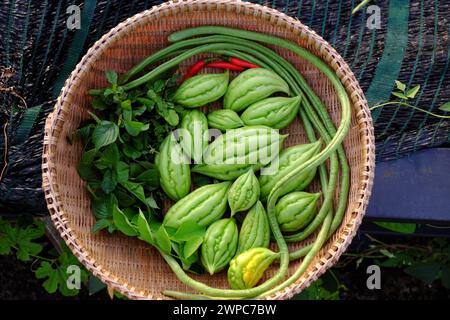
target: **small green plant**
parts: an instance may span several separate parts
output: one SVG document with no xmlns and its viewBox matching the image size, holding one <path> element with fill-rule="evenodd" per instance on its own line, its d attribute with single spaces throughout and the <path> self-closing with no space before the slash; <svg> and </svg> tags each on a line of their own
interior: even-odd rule
<svg viewBox="0 0 450 320">
<path fill-rule="evenodd" d="M 79 289 L 69 289 L 67 282 L 72 273 L 68 272 L 70 266 L 76 266 L 80 271 L 79 275 L 81 283 L 86 283 L 88 277 L 88 273 L 80 264 L 76 258 L 65 245 L 62 245 L 62 249 L 59 253 L 53 248 L 45 252 L 44 247 L 46 241 L 42 239 L 45 232 L 45 226 L 43 222 L 35 219 L 27 223 L 21 223 L 20 220 L 4 220 L 0 218 L 0 255 L 10 255 L 14 254 L 20 261 L 27 262 L 32 262 L 32 266 L 37 265 L 39 266 L 33 271 L 37 279 L 44 279 L 43 286 L 48 293 L 53 293 L 58 292 L 65 296 L 73 296 L 79 294 Z"/>
<path fill-rule="evenodd" d="M 413 100 L 421 89 L 421 85 L 417 85 L 411 88 L 407 88 L 405 84 L 398 80 L 395 80 L 396 88 L 391 94 L 398 98 L 402 100 L 397 100 L 389 101 L 376 105 L 370 108 L 370 110 L 374 110 L 382 107 L 387 106 L 395 105 L 399 107 L 401 106 L 411 108 L 415 110 L 419 111 L 437 118 L 446 119 L 450 119 L 450 116 L 437 114 L 429 111 L 422 108 L 417 107 L 407 102 Z M 438 109 L 444 112 L 450 112 L 450 101 L 440 106 Z"/>
</svg>

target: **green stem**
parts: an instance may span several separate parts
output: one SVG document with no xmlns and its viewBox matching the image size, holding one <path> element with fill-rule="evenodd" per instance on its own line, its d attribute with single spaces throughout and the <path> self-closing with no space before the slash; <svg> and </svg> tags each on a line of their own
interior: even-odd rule
<svg viewBox="0 0 450 320">
<path fill-rule="evenodd" d="M 356 13 L 369 3 L 372 0 L 364 0 L 356 6 L 352 11 L 352 15 L 354 15 Z"/>
<path fill-rule="evenodd" d="M 292 284 L 297 281 L 300 277 L 307 269 L 313 261 L 318 253 L 321 249 L 323 245 L 327 240 L 333 217 L 330 212 L 325 219 L 321 229 L 309 252 L 305 256 L 300 265 L 296 270 L 287 280 L 273 288 L 260 297 L 268 296 L 284 289 Z"/>
<path fill-rule="evenodd" d="M 43 257 L 39 255 L 30 254 L 30 252 L 28 255 L 33 258 L 49 262 L 53 263 L 56 262 L 57 258 L 52 259 L 50 258 Z M 17 251 L 20 249 L 17 246 L 13 245 L 9 246 Z"/>
<path fill-rule="evenodd" d="M 424 113 L 438 118 L 445 119 L 450 119 L 450 114 L 449 116 L 436 114 L 432 112 L 426 110 L 415 106 L 405 102 L 399 101 L 391 101 L 389 102 L 384 103 L 377 105 L 376 105 L 370 108 L 371 111 L 384 106 L 391 105 L 396 105 L 408 107 L 413 109 Z"/>
</svg>

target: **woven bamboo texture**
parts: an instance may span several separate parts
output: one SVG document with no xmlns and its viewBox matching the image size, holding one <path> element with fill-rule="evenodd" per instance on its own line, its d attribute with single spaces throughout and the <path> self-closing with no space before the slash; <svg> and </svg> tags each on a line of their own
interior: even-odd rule
<svg viewBox="0 0 450 320">
<path fill-rule="evenodd" d="M 94 219 L 90 211 L 90 203 L 83 182 L 76 173 L 76 164 L 81 155 L 81 145 L 68 143 L 67 138 L 88 116 L 90 101 L 87 95 L 87 89 L 105 86 L 104 70 L 124 72 L 149 54 L 166 46 L 168 34 L 181 29 L 203 25 L 220 25 L 271 34 L 293 41 L 309 50 L 328 64 L 340 78 L 350 97 L 352 105 L 351 129 L 343 144 L 350 164 L 350 192 L 348 206 L 342 224 L 334 236 L 330 238 L 308 269 L 298 281 L 289 287 L 266 298 L 271 299 L 287 299 L 303 290 L 334 264 L 350 243 L 360 224 L 367 206 L 373 181 L 375 152 L 372 121 L 365 97 L 355 77 L 346 63 L 328 43 L 300 22 L 275 10 L 255 4 L 232 0 L 188 0 L 165 3 L 131 17 L 103 36 L 86 54 L 66 82 L 53 111 L 47 119 L 45 129 L 43 159 L 43 187 L 49 211 L 53 222 L 70 249 L 87 268 L 109 286 L 132 299 L 162 299 L 161 290 L 192 291 L 180 282 L 156 251 L 144 242 L 117 234 L 110 235 L 105 232 L 94 235 L 91 231 Z M 312 65 L 288 51 L 275 49 L 300 71 L 327 107 L 335 123 L 339 123 L 340 105 L 330 82 Z M 296 121 L 284 130 L 290 134 L 285 145 L 305 143 L 307 139 L 300 122 Z M 199 280 L 216 287 L 227 287 L 226 272 L 213 276 L 194 276 Z M 298 244 L 293 244 L 290 248 L 299 248 L 311 242 L 316 235 Z M 266 273 L 266 278 L 272 276 L 278 268 L 275 264 Z M 289 274 L 293 273 L 300 262 L 290 263 Z M 310 190 L 318 190 L 318 183 L 314 181 Z M 182 72 L 192 60 L 181 65 Z"/>
</svg>

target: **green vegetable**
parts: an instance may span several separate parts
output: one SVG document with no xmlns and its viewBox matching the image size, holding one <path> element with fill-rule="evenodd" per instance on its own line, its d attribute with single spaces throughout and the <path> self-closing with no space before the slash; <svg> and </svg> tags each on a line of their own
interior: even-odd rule
<svg viewBox="0 0 450 320">
<path fill-rule="evenodd" d="M 255 204 L 259 197 L 260 191 L 258 180 L 255 175 L 252 169 L 249 169 L 246 173 L 237 178 L 231 186 L 228 192 L 228 201 L 231 211 L 231 217 L 237 212 L 244 211 L 249 209 Z"/>
<path fill-rule="evenodd" d="M 177 130 L 180 134 L 180 143 L 183 149 L 184 153 L 192 158 L 196 163 L 201 162 L 204 150 L 207 148 L 209 136 L 208 131 L 208 123 L 205 115 L 201 111 L 197 110 L 191 110 L 185 114 L 182 120 L 180 128 L 182 130 Z"/>
<path fill-rule="evenodd" d="M 266 212 L 261 202 L 259 200 L 249 211 L 246 216 L 242 224 L 239 234 L 238 248 L 236 254 L 237 255 L 249 249 L 258 247 L 262 247 L 267 248 L 270 242 L 270 228 L 269 223 Z"/>
<path fill-rule="evenodd" d="M 230 218 L 222 219 L 215 222 L 208 227 L 201 248 L 201 259 L 202 263 L 206 269 L 211 275 L 220 271 L 226 267 L 235 254 L 238 241 L 238 229 L 234 219 Z"/>
<path fill-rule="evenodd" d="M 201 226 L 207 226 L 222 217 L 227 207 L 227 192 L 232 182 L 222 182 L 222 183 L 206 185 L 195 190 L 177 202 L 169 209 L 164 218 L 163 225 L 170 227 L 177 228 L 186 221 L 193 221 L 197 223 Z"/>
<path fill-rule="evenodd" d="M 255 169 L 254 166 L 246 164 L 237 164 L 233 165 L 227 164 L 199 164 L 192 167 L 192 172 L 199 173 L 209 177 L 221 180 L 233 180 L 237 178 L 246 172 L 251 168 Z"/>
<path fill-rule="evenodd" d="M 278 129 L 284 128 L 292 122 L 297 114 L 300 105 L 301 95 L 296 97 L 271 97 L 257 102 L 251 105 L 242 113 L 241 118 L 245 125 L 263 125 Z"/>
<path fill-rule="evenodd" d="M 207 165 L 216 164 L 229 164 L 231 168 L 236 165 L 246 164 L 251 165 L 261 165 L 268 164 L 273 158 L 277 156 L 287 135 L 282 135 L 276 130 L 263 126 L 249 126 L 236 129 L 229 130 L 224 134 L 220 136 L 213 142 L 209 145 L 205 153 L 204 161 Z"/>
<path fill-rule="evenodd" d="M 179 200 L 188 194 L 191 186 L 191 181 L 189 161 L 186 158 L 179 143 L 176 142 L 175 137 L 171 134 L 161 143 L 160 152 L 157 161 L 160 177 L 160 184 L 165 193 L 173 200 Z"/>
<path fill-rule="evenodd" d="M 274 172 L 271 170 L 266 174 L 262 173 L 259 177 L 260 191 L 261 195 L 260 196 L 263 201 L 265 201 L 276 184 L 290 172 L 310 159 L 314 157 L 319 153 L 321 146 L 321 142 L 319 141 L 313 143 L 296 145 L 283 150 L 282 150 L 278 158 L 275 159 L 267 168 L 273 168 Z M 315 174 L 316 168 L 312 170 L 303 172 L 296 180 L 289 181 L 291 182 L 284 184 L 283 183 L 281 195 L 288 193 L 300 187 L 307 185 L 311 181 Z"/>
<path fill-rule="evenodd" d="M 221 74 L 201 74 L 190 78 L 183 82 L 174 95 L 173 100 L 177 103 L 190 108 L 200 107 L 217 100 L 223 96 L 227 90 L 229 78 L 229 71 Z"/>
<path fill-rule="evenodd" d="M 224 97 L 224 108 L 238 112 L 243 110 L 252 104 L 270 96 L 272 94 L 278 92 L 289 94 L 289 86 L 280 76 L 273 72 L 273 71 L 261 68 L 252 68 L 254 69 L 249 69 L 239 74 L 236 78 L 232 80 Z"/>
<path fill-rule="evenodd" d="M 239 116 L 235 111 L 228 109 L 221 109 L 208 113 L 207 117 L 209 126 L 210 127 L 218 129 L 222 131 L 225 131 L 229 129 L 235 129 L 244 126 L 243 122 Z"/>
<path fill-rule="evenodd" d="M 276 214 L 278 222 L 282 231 L 289 232 L 297 231 L 305 227 L 313 218 L 317 213 L 317 202 L 320 197 L 320 193 L 313 194 L 304 192 L 292 192 L 282 197 L 276 204 Z"/>
<path fill-rule="evenodd" d="M 295 191 L 301 191 L 308 187 L 314 179 L 316 175 L 317 169 L 315 169 L 310 171 L 309 171 L 305 178 L 301 184 L 295 188 Z"/>
<path fill-rule="evenodd" d="M 230 266 L 228 270 L 228 281 L 231 288 L 236 289 L 244 289 L 253 288 L 260 280 L 266 270 L 276 258 L 277 256 L 274 252 L 266 248 L 252 248 L 241 253 L 230 262 Z"/>
</svg>

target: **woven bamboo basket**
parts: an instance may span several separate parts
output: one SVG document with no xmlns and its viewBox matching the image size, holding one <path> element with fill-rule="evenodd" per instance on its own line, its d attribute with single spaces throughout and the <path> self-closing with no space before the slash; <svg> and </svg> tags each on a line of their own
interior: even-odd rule
<svg viewBox="0 0 450 320">
<path fill-rule="evenodd" d="M 352 108 L 351 129 L 343 144 L 350 164 L 350 195 L 344 220 L 334 236 L 329 239 L 308 269 L 298 281 L 282 291 L 267 297 L 269 299 L 287 299 L 303 290 L 334 264 L 350 243 L 360 224 L 367 206 L 371 190 L 374 172 L 374 141 L 372 121 L 365 97 L 348 65 L 330 45 L 302 23 L 275 10 L 259 5 L 233 0 L 188 0 L 165 3 L 127 19 L 102 37 L 87 53 L 66 82 L 53 111 L 48 117 L 45 127 L 43 159 L 43 188 L 52 220 L 66 243 L 80 261 L 96 276 L 112 288 L 132 299 L 162 299 L 161 290 L 175 290 L 187 292 L 192 291 L 177 279 L 155 249 L 135 238 L 104 232 L 94 235 L 90 230 L 95 221 L 90 210 L 89 198 L 76 171 L 76 164 L 81 155 L 81 145 L 68 143 L 67 138 L 88 115 L 90 100 L 87 94 L 87 89 L 105 86 L 104 70 L 124 72 L 149 54 L 166 46 L 168 34 L 181 29 L 203 25 L 221 25 L 275 35 L 292 41 L 306 48 L 327 63 L 338 75 L 351 98 Z M 275 49 L 283 56 L 296 66 L 325 104 L 337 125 L 340 115 L 340 105 L 331 84 L 315 67 L 290 52 Z M 297 120 L 285 130 L 290 134 L 285 146 L 307 142 L 301 123 Z M 195 278 L 215 287 L 227 287 L 226 272 L 212 276 L 195 276 Z M 311 242 L 315 234 L 301 243 L 292 245 L 291 248 L 299 248 Z M 271 276 L 278 270 L 275 264 L 266 273 L 266 278 Z M 289 275 L 293 272 L 300 262 L 290 263 Z M 310 190 L 319 189 L 318 182 L 314 182 Z M 184 68 L 193 61 L 188 61 L 180 67 Z"/>
</svg>

